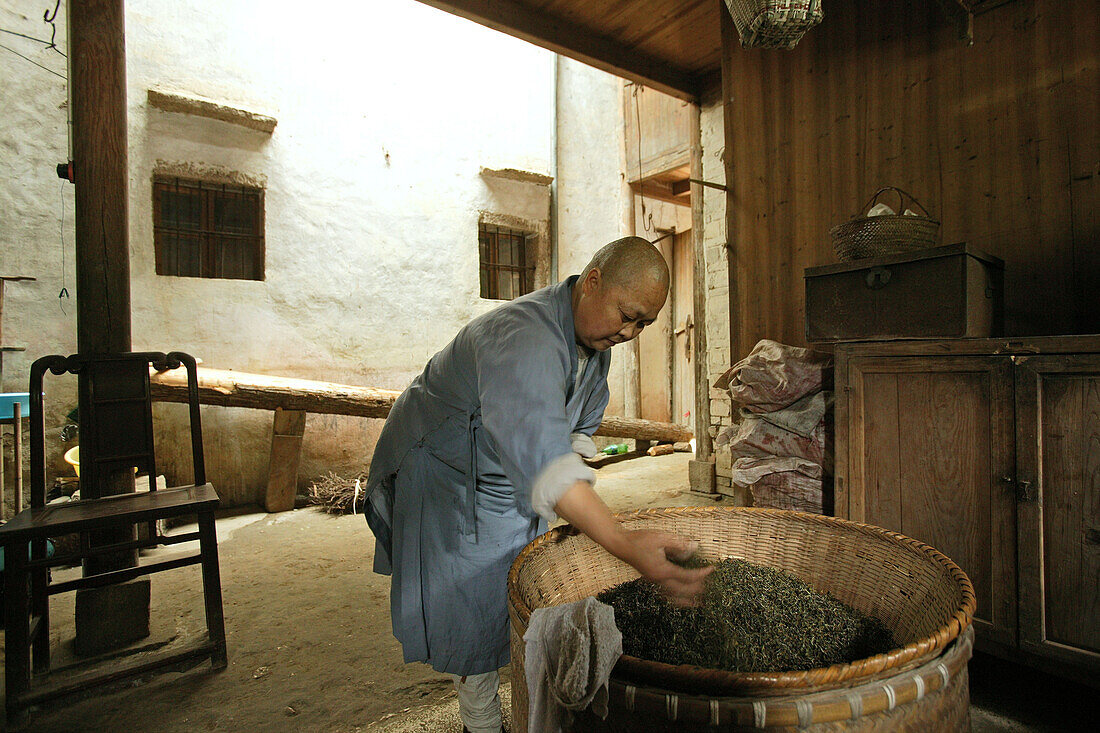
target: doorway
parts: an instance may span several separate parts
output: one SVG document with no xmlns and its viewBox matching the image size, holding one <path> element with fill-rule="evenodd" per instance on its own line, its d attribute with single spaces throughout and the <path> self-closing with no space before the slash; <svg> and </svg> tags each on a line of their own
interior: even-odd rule
<svg viewBox="0 0 1100 733">
<path fill-rule="evenodd" d="M 658 239 L 655 243 L 665 257 L 670 273 L 670 286 L 668 300 L 655 322 L 645 329 L 639 337 L 639 412 L 642 419 L 678 423 L 694 429 L 694 368 L 692 351 L 694 334 L 693 296 L 694 262 L 691 229 L 683 231 L 658 231 Z"/>
</svg>

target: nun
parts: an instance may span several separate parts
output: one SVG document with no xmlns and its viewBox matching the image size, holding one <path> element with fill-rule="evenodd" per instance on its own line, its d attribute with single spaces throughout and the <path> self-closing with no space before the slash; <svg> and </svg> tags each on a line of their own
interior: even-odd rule
<svg viewBox="0 0 1100 733">
<path fill-rule="evenodd" d="M 595 472 L 580 459 L 596 454 L 591 436 L 600 424 L 609 398 L 607 382 L 611 347 L 631 340 L 656 319 L 668 294 L 669 271 L 659 250 L 641 237 L 624 237 L 599 249 L 582 273 L 509 302 L 469 322 L 395 401 L 375 448 L 367 485 L 366 517 L 376 540 L 374 572 L 391 575 L 391 624 L 407 662 L 423 662 L 454 679 L 463 724 L 469 733 L 497 733 L 502 729 L 497 670 L 509 662 L 506 575 L 518 552 L 560 516 L 657 585 L 677 604 L 692 604 L 711 568 L 686 570 L 668 560 L 693 550 L 689 539 L 655 531 L 623 529 L 594 490 Z"/>
</svg>

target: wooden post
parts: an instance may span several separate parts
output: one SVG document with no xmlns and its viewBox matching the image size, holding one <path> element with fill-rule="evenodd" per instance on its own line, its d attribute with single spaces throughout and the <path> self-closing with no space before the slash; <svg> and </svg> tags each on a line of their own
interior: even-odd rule
<svg viewBox="0 0 1100 733">
<path fill-rule="evenodd" d="M 724 139 L 725 151 L 724 168 L 727 185 L 726 196 L 726 218 L 727 240 L 726 245 L 729 294 L 730 352 L 731 363 L 735 363 L 747 353 L 742 343 L 744 339 L 740 305 L 737 248 L 735 240 L 737 202 L 732 187 L 734 178 L 732 173 L 735 162 L 731 151 L 735 150 L 734 141 L 739 132 L 734 130 L 732 109 L 734 94 L 734 83 L 731 56 L 740 45 L 731 15 L 723 7 L 720 12 L 721 22 L 721 35 L 722 99 L 724 118 Z"/>
<path fill-rule="evenodd" d="M 123 0 L 74 0 L 69 7 L 69 55 L 72 104 L 75 199 L 75 230 L 78 352 L 83 353 L 127 352 L 131 347 L 131 334 L 128 229 L 128 169 Z M 122 470 L 96 486 L 80 486 L 83 499 L 134 491 L 131 472 Z M 92 408 L 86 403 L 88 373 L 80 373 L 80 414 L 89 414 Z M 134 561 L 111 562 L 116 556 L 105 559 L 112 570 L 134 565 Z M 82 435 L 85 452 L 94 444 L 94 436 Z"/>
<path fill-rule="evenodd" d="M 694 336 L 693 347 L 695 390 L 695 422 L 696 456 L 698 460 L 709 460 L 712 452 L 712 444 L 709 432 L 710 422 L 710 390 L 708 370 L 706 315 L 707 290 L 704 233 L 704 188 L 699 184 L 692 184 L 692 220 L 694 263 L 693 301 L 694 323 Z M 691 105 L 690 176 L 696 180 L 703 180 L 700 109 L 698 105 Z"/>
<path fill-rule="evenodd" d="M 637 418 L 641 417 L 640 362 L 640 352 L 639 339 L 634 338 L 627 345 L 624 363 L 624 412 L 627 417 Z M 630 234 L 637 235 L 636 218 L 636 196 L 632 187 L 628 186 L 629 200 Z"/>
<path fill-rule="evenodd" d="M 712 457 L 712 442 L 709 430 L 711 418 L 707 344 L 706 315 L 707 288 L 704 231 L 704 187 L 693 182 L 691 196 L 693 249 L 694 257 L 693 308 L 695 325 L 693 345 L 694 377 L 695 457 L 689 464 L 690 489 L 704 493 L 714 493 L 716 489 L 715 466 Z M 694 103 L 691 107 L 690 126 L 690 178 L 699 181 L 703 180 L 700 107 Z"/>
<path fill-rule="evenodd" d="M 77 301 L 77 342 L 79 353 L 125 352 L 131 350 L 130 279 L 129 274 L 127 112 L 123 0 L 72 0 L 69 4 L 69 84 L 71 103 L 73 165 L 75 190 L 75 234 Z M 95 648 L 107 629 L 97 609 L 113 608 L 112 626 L 129 630 L 131 639 L 118 639 L 119 644 L 148 635 L 148 577 L 129 583 L 77 591 L 77 647 Z M 81 486 L 82 497 L 91 498 L 134 491 L 133 473 L 122 469 L 104 477 L 97 485 Z M 85 575 L 136 566 L 136 549 L 86 558 Z M 134 529 L 91 533 L 89 540 L 95 546 L 133 541 Z M 80 414 L 90 414 L 88 374 L 82 372 L 80 379 Z M 82 445 L 90 449 L 99 437 L 82 435 Z"/>
<path fill-rule="evenodd" d="M 0 275 L 0 391 L 2 391 L 4 369 L 3 364 L 5 354 L 9 352 L 24 351 L 23 347 L 5 345 L 3 334 L 3 307 L 5 282 L 10 281 L 35 281 L 34 277 Z M 15 436 L 15 452 L 16 460 L 14 464 L 17 474 L 16 479 L 17 485 L 21 488 L 21 463 L 19 459 L 21 438 L 19 412 L 14 412 Z M 4 462 L 2 452 L 0 452 L 0 519 L 4 518 L 5 480 Z M 21 508 L 19 504 L 15 504 L 13 514 L 17 514 Z M 17 401 L 13 410 L 21 410 L 21 406 Z"/>
<path fill-rule="evenodd" d="M 265 500 L 265 505 L 268 512 L 281 512 L 293 509 L 297 485 L 298 470 L 300 462 L 302 441 L 307 413 L 303 411 L 276 408 L 273 424 L 272 444 L 269 461 L 269 474 Z"/>
<path fill-rule="evenodd" d="M 130 290 L 128 236 L 128 180 L 127 125 L 123 0 L 74 0 L 70 4 L 70 52 L 74 159 L 78 352 L 85 353 L 130 351 L 131 345 Z"/>
<path fill-rule="evenodd" d="M 22 405 L 17 399 L 13 404 L 13 424 L 14 428 L 13 441 L 13 457 L 14 491 L 15 505 L 13 515 L 18 514 L 23 507 L 23 480 L 21 459 L 22 447 L 21 423 L 22 419 Z"/>
</svg>

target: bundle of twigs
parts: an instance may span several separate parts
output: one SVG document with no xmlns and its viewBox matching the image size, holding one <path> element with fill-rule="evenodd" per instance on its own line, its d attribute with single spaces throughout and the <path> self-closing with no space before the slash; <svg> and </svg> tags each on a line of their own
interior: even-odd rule
<svg viewBox="0 0 1100 733">
<path fill-rule="evenodd" d="M 336 514 L 349 514 L 362 511 L 365 498 L 366 473 L 351 477 L 342 477 L 330 471 L 327 475 L 316 480 L 309 486 L 308 493 L 310 503 L 317 506 L 327 513 Z M 357 493 L 357 484 L 359 488 Z"/>
</svg>

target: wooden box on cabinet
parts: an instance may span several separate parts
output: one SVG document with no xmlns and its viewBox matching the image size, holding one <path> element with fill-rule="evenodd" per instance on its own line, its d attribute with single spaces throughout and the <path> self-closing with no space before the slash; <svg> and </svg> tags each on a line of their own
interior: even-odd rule
<svg viewBox="0 0 1100 733">
<path fill-rule="evenodd" d="M 873 339 L 983 337 L 1000 336 L 1003 324 L 1003 261 L 962 243 L 886 256 L 809 268 L 804 273 L 805 289 L 806 338 L 812 343 Z"/>
<path fill-rule="evenodd" d="M 979 604 L 975 620 L 980 648 L 1100 686 L 1100 335 L 1017 339 L 972 339 L 844 344 L 836 348 L 836 515 L 892 529 L 930 544 L 955 560 L 972 579 Z"/>
</svg>

